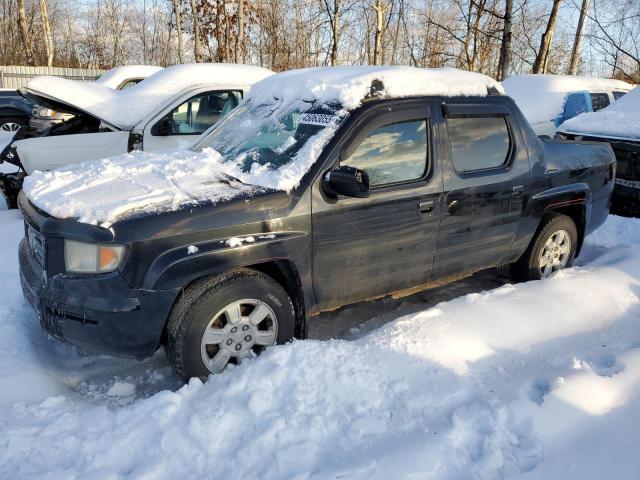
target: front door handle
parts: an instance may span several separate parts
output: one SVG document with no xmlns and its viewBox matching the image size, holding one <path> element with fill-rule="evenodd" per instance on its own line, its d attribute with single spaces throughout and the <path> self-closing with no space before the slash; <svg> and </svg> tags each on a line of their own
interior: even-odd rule
<svg viewBox="0 0 640 480">
<path fill-rule="evenodd" d="M 518 197 L 522 197 L 524 194 L 524 186 L 522 185 L 517 185 L 512 188 L 512 196 L 517 198 Z"/>
<path fill-rule="evenodd" d="M 433 200 L 427 200 L 425 201 L 421 201 L 419 204 L 419 209 L 420 213 L 433 213 L 434 209 L 434 204 Z"/>
</svg>

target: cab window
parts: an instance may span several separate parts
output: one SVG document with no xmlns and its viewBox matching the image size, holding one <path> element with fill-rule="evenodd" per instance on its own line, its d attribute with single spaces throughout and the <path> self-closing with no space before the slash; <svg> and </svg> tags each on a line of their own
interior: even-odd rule
<svg viewBox="0 0 640 480">
<path fill-rule="evenodd" d="M 614 100 L 618 100 L 626 94 L 628 92 L 620 91 L 614 91 L 612 92 L 614 99 Z"/>
<path fill-rule="evenodd" d="M 568 95 L 564 108 L 564 113 L 562 121 L 565 121 L 578 115 L 581 113 L 588 111 L 588 107 L 586 97 L 584 93 L 576 93 Z"/>
<path fill-rule="evenodd" d="M 375 187 L 406 182 L 419 179 L 424 176 L 427 170 L 428 146 L 427 119 L 413 120 L 393 123 L 377 128 L 366 137 L 349 157 L 340 163 L 363 170 L 368 174 L 371 187 Z"/>
<path fill-rule="evenodd" d="M 590 94 L 593 110 L 595 112 L 604 108 L 608 106 L 610 102 L 608 94 L 604 93 L 592 93 Z"/>
<path fill-rule="evenodd" d="M 197 95 L 189 99 L 178 106 L 164 118 L 157 123 L 152 131 L 153 135 L 200 135 L 239 104 L 242 97 L 240 91 L 221 91 L 219 92 L 209 92 Z"/>
<path fill-rule="evenodd" d="M 451 151 L 451 157 L 455 170 L 460 173 L 466 173 L 502 167 L 508 163 L 511 146 L 511 141 L 506 117 L 502 115 L 497 116 L 477 117 L 464 116 L 458 117 L 447 117 L 447 126 Z"/>
</svg>

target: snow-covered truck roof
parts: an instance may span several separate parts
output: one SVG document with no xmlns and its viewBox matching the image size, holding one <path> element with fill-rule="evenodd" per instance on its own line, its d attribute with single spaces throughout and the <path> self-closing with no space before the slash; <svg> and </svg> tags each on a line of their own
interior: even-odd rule
<svg viewBox="0 0 640 480">
<path fill-rule="evenodd" d="M 568 93 L 584 91 L 597 92 L 620 91 L 629 92 L 634 86 L 621 80 L 564 75 L 529 74 L 512 76 L 501 82 L 507 95 L 512 97 L 529 122 L 533 124 L 553 120 L 561 114 L 564 106 L 565 97 Z"/>
<path fill-rule="evenodd" d="M 125 90 L 115 90 L 97 82 L 89 83 L 80 83 L 59 77 L 41 76 L 31 79 L 23 89 L 27 92 L 85 112 L 119 128 L 126 129 L 132 128 L 149 115 L 153 114 L 155 110 L 183 92 L 202 86 L 211 87 L 247 87 L 274 73 L 266 68 L 247 65 L 221 64 L 209 64 L 202 63 L 177 65 L 163 69 L 152 75 L 143 82 Z"/>
<path fill-rule="evenodd" d="M 196 147 L 197 151 L 163 152 L 156 153 L 136 151 L 102 160 L 69 166 L 49 172 L 37 172 L 25 178 L 23 190 L 31 202 L 42 210 L 59 218 L 75 218 L 82 222 L 106 226 L 131 215 L 173 210 L 200 202 L 219 202 L 241 194 L 248 194 L 265 189 L 287 191 L 294 189 L 318 158 L 324 147 L 347 116 L 374 92 L 374 98 L 422 96 L 486 96 L 493 90 L 502 91 L 500 84 L 485 75 L 453 69 L 421 69 L 409 67 L 323 67 L 285 72 L 271 76 L 255 84 L 243 103 L 213 129 L 203 135 Z M 291 152 L 289 156 L 276 166 L 267 162 L 260 162 L 259 151 L 269 147 L 274 153 Z M 304 113 L 317 112 L 318 104 L 324 105 L 321 117 L 330 118 L 329 122 L 320 126 L 312 120 L 305 120 Z M 315 129 L 304 141 L 296 137 L 298 127 L 289 130 L 293 117 L 297 117 L 298 126 Z M 278 144 L 261 144 L 261 139 L 281 139 Z"/>
<path fill-rule="evenodd" d="M 266 102 L 273 98 L 330 101 L 337 101 L 347 110 L 353 109 L 372 93 L 372 85 L 374 81 L 381 82 L 382 90 L 374 94 L 380 97 L 436 96 L 486 96 L 491 89 L 501 93 L 505 92 L 500 83 L 483 74 L 451 68 L 435 68 L 429 69 L 404 66 L 345 66 L 343 67 L 320 67 L 286 71 L 264 80 L 257 84 L 248 97 L 255 102 Z"/>
<path fill-rule="evenodd" d="M 603 109 L 596 112 L 586 112 L 568 120 L 559 126 L 558 131 L 564 133 L 572 133 L 597 137 L 627 140 L 640 141 L 640 87 L 637 87 L 617 101 Z"/>
<path fill-rule="evenodd" d="M 146 65 L 125 65 L 112 68 L 99 77 L 95 82 L 113 89 L 117 89 L 125 82 L 134 79 L 145 79 L 163 69 L 161 67 Z"/>
</svg>

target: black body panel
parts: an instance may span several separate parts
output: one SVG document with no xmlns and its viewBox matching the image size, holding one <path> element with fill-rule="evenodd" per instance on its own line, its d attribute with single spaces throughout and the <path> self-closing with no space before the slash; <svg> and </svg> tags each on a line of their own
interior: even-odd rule
<svg viewBox="0 0 640 480">
<path fill-rule="evenodd" d="M 257 268 L 285 281 L 302 321 L 316 312 L 516 261 L 526 249 L 545 214 L 552 210 L 570 214 L 584 235 L 606 219 L 613 184 L 614 156 L 608 144 L 544 142 L 537 138 L 511 99 L 500 95 L 477 98 L 444 99 L 431 97 L 367 101 L 349 115 L 299 184 L 291 193 L 264 190 L 217 204 L 191 205 L 176 211 L 133 216 L 116 222 L 108 229 L 47 216 L 21 195 L 18 202 L 26 221 L 41 238 L 44 249 L 43 265 L 38 264 L 34 251 L 25 243 L 21 246 L 20 261 L 24 292 L 40 313 L 44 328 L 55 336 L 103 351 L 140 356 L 150 353 L 158 344 L 170 309 L 178 293 L 196 279 L 242 267 Z M 322 188 L 325 175 L 356 149 L 358 143 L 381 123 L 401 122 L 410 118 L 424 118 L 428 132 L 427 167 L 421 178 L 371 189 L 369 198 L 329 197 Z M 452 163 L 446 115 L 472 115 L 477 111 L 485 115 L 507 115 L 510 144 L 508 162 L 497 170 L 459 174 Z M 64 238 L 95 243 L 114 243 L 126 245 L 125 259 L 119 270 L 110 274 L 80 275 L 64 273 Z"/>
</svg>

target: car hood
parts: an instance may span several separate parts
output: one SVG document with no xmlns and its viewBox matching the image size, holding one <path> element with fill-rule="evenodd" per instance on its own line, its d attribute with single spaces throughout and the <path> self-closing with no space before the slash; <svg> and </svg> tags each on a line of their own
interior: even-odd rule
<svg viewBox="0 0 640 480">
<path fill-rule="evenodd" d="M 200 152 L 189 150 L 173 152 L 155 153 L 137 151 L 97 161 L 82 163 L 47 172 L 37 172 L 25 178 L 23 189 L 26 196 L 33 205 L 50 215 L 62 219 L 70 218 L 85 223 L 108 227 L 115 222 L 142 214 L 146 215 L 179 210 L 190 206 L 217 203 L 241 196 L 247 196 L 267 191 L 266 188 L 244 183 L 229 174 L 228 167 L 218 153 L 210 148 Z"/>
</svg>

